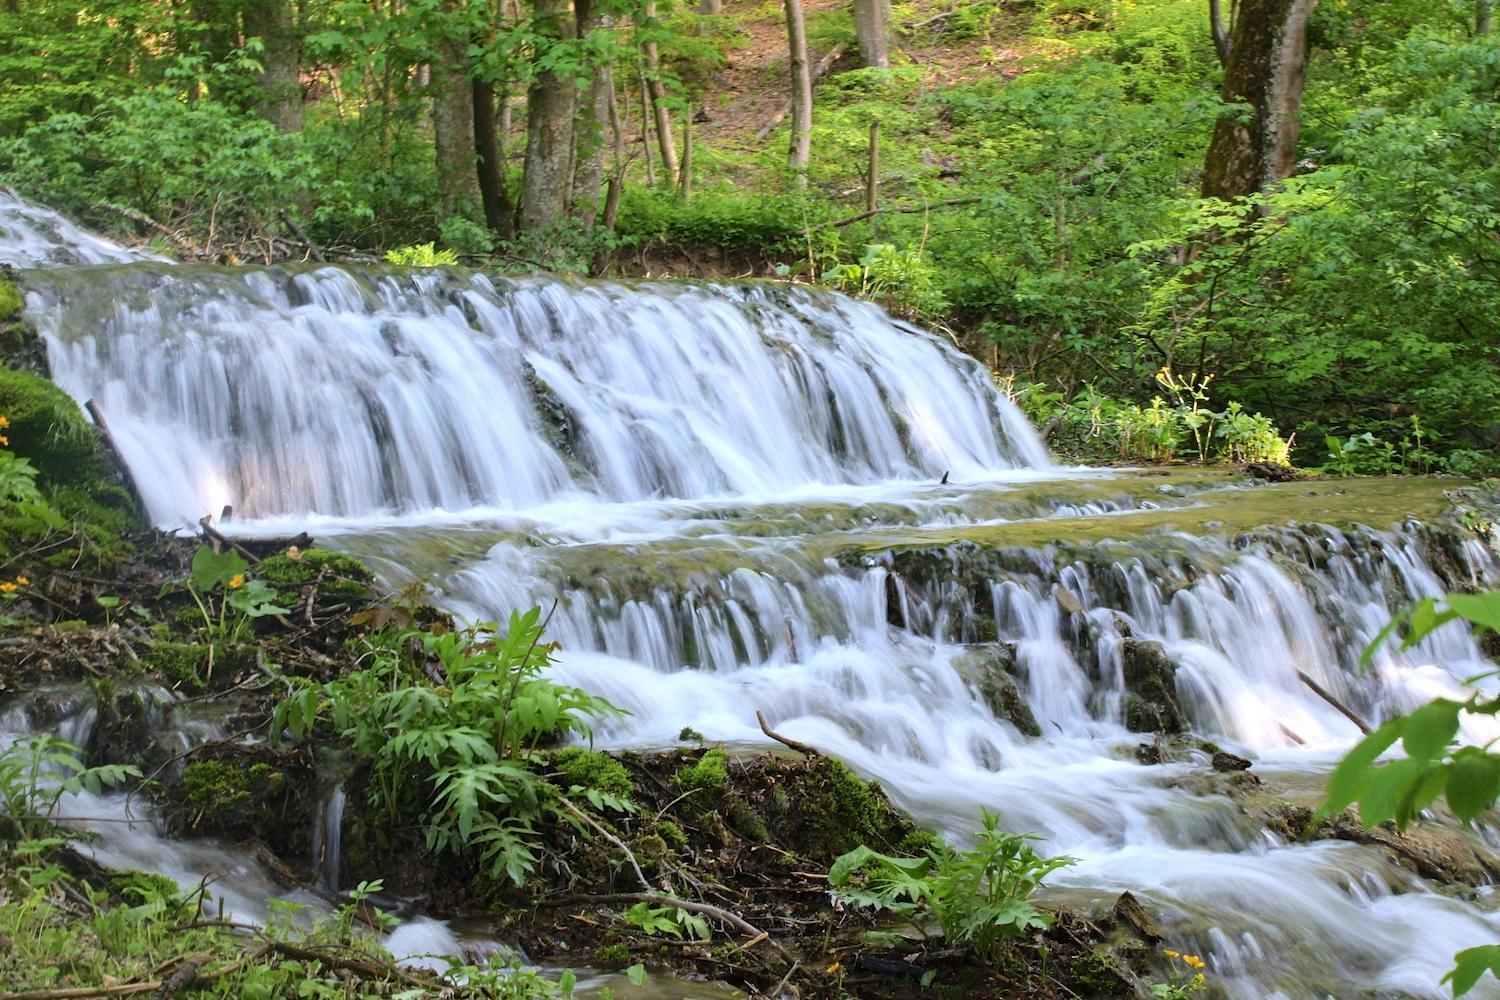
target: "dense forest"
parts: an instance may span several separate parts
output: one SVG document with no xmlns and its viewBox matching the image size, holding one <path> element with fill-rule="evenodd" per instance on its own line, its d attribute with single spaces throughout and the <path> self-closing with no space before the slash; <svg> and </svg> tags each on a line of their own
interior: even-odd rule
<svg viewBox="0 0 1500 1000">
<path fill-rule="evenodd" d="M 15 0 L 0 10 L 0 179 L 89 223 L 192 258 L 230 262 L 417 253 L 514 270 L 546 269 L 629 275 L 782 276 L 852 288 L 955 338 L 994 367 L 1038 422 L 1148 402 L 1163 391 L 1156 373 L 1216 377 L 1208 396 L 1217 412 L 1231 399 L 1271 417 L 1292 439 L 1299 463 L 1373 471 L 1493 472 L 1498 420 L 1496 99 L 1500 66 L 1489 1 L 1047 0 L 882 3 L 454 2 L 339 3 L 330 0 L 75 5 Z"/>
</svg>

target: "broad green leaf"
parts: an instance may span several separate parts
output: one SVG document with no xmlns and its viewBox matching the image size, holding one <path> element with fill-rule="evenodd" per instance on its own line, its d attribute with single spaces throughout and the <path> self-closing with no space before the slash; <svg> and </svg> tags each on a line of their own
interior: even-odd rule
<svg viewBox="0 0 1500 1000">
<path fill-rule="evenodd" d="M 1401 807 L 1402 801 L 1414 792 L 1422 775 L 1420 762 L 1407 759 L 1394 761 L 1371 771 L 1359 794 L 1359 813 L 1361 822 L 1366 826 L 1375 826 L 1396 816 Z"/>
<path fill-rule="evenodd" d="M 1451 767 L 1451 775 L 1447 784 L 1447 802 L 1457 817 L 1467 823 L 1491 807 L 1500 795 L 1500 758 L 1474 748 L 1467 748 L 1457 755 Z"/>
<path fill-rule="evenodd" d="M 1329 778 L 1325 801 L 1318 811 L 1318 817 L 1325 818 L 1339 813 L 1359 798 L 1362 785 L 1369 776 L 1371 766 L 1378 757 L 1393 745 L 1402 733 L 1404 719 L 1398 718 L 1388 721 L 1356 745 L 1338 766 Z"/>
<path fill-rule="evenodd" d="M 1410 757 L 1420 760 L 1432 760 L 1441 756 L 1457 732 L 1459 711 L 1463 708 L 1460 703 L 1444 699 L 1438 699 L 1418 709 L 1406 716 L 1402 731 L 1402 745 Z"/>
<path fill-rule="evenodd" d="M 1463 995 L 1473 988 L 1487 970 L 1500 978 L 1500 945 L 1487 945 L 1461 951 L 1455 957 L 1455 968 L 1446 974 L 1441 981 L 1452 985 L 1454 997 Z"/>
<path fill-rule="evenodd" d="M 1455 613 L 1476 626 L 1495 632 L 1500 632 L 1500 590 L 1474 594 L 1449 594 L 1446 599 L 1447 606 Z"/>
</svg>

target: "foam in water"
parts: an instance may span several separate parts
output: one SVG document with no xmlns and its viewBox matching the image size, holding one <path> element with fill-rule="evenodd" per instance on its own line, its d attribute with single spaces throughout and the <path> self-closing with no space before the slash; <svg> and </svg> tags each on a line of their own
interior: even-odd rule
<svg viewBox="0 0 1500 1000">
<path fill-rule="evenodd" d="M 1301 671 L 1373 723 L 1462 685 L 1485 661 L 1460 629 L 1443 629 L 1407 654 L 1386 648 L 1367 675 L 1356 670 L 1359 651 L 1402 604 L 1453 584 L 1495 584 L 1496 553 L 1479 542 L 1438 554 L 1416 530 L 1266 529 L 1232 540 L 1130 533 L 1114 515 L 1174 502 L 1210 507 L 1226 493 L 1148 499 L 1136 479 L 1050 469 L 1035 436 L 972 361 L 860 302 L 785 286 L 589 285 L 396 270 L 170 268 L 134 266 L 27 275 L 28 309 L 47 337 L 55 377 L 76 396 L 99 399 L 158 520 L 171 525 L 232 504 L 273 532 L 304 524 L 380 566 L 389 580 L 427 576 L 449 607 L 474 620 L 556 600 L 557 674 L 632 711 L 599 735 L 613 746 L 670 745 L 688 724 L 713 739 L 761 745 L 757 708 L 782 732 L 839 754 L 921 818 L 961 839 L 984 807 L 1080 861 L 1052 881 L 1056 897 L 1108 904 L 1124 888 L 1143 896 L 1177 943 L 1205 955 L 1213 981 L 1228 997 L 1435 996 L 1453 951 L 1500 935 L 1491 899 L 1452 900 L 1363 845 L 1286 843 L 1226 796 L 1193 790 L 1200 765 L 1137 765 L 1126 672 L 1138 643 L 1159 645 L 1191 728 L 1254 759 L 1271 781 L 1315 786 L 1358 731 L 1300 680 Z M 1044 524 L 1059 517 L 1089 539 L 1116 522 L 1127 541 L 944 547 L 952 526 Z M 1011 674 L 1043 733 L 1029 738 L 984 693 L 1001 673 Z M 410 926 L 413 950 L 453 948 L 437 927 Z M 1466 721 L 1465 738 L 1482 743 L 1498 735 L 1491 720 Z"/>
</svg>

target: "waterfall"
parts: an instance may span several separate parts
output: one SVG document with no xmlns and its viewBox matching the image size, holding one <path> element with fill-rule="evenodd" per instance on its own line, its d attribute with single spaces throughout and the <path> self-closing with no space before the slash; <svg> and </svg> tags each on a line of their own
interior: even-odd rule
<svg viewBox="0 0 1500 1000">
<path fill-rule="evenodd" d="M 1288 842 L 1217 785 L 1201 782 L 1206 759 L 1147 766 L 1135 760 L 1142 711 L 1174 711 L 1191 731 L 1254 760 L 1256 773 L 1308 801 L 1358 729 L 1301 679 L 1305 675 L 1371 724 L 1463 686 L 1487 661 L 1463 630 L 1447 627 L 1406 653 L 1387 646 L 1362 673 L 1359 652 L 1407 601 L 1500 580 L 1496 551 L 1478 540 L 1442 548 L 1405 515 L 1436 512 L 1442 485 L 1417 481 L 1252 486 L 1220 472 L 1144 473 L 1053 468 L 1031 429 L 971 359 L 863 303 L 812 288 L 759 284 L 592 283 L 383 268 L 207 268 L 48 250 L 36 236 L 24 288 L 59 384 L 100 404 L 158 523 L 176 525 L 233 504 L 239 531 L 272 534 L 300 527 L 367 560 L 392 584 L 422 577 L 459 616 L 482 621 L 555 600 L 556 674 L 630 711 L 597 735 L 606 746 L 665 746 L 687 725 L 713 739 L 761 745 L 757 708 L 784 734 L 838 754 L 920 818 L 961 840 L 984 807 L 1080 863 L 1053 879 L 1056 893 L 1100 903 L 1129 888 L 1209 962 L 1214 983 L 1229 997 L 1436 996 L 1453 952 L 1500 936 L 1493 907 L 1445 895 L 1364 845 Z M 1152 706 L 1139 690 L 1149 660 L 1171 706 Z M 1500 733 L 1486 720 L 1466 722 L 1465 738 L 1482 744 Z M 45 217 L 27 231 L 70 239 Z M 336 845 L 330 800 L 321 838 Z M 1007 689 L 1030 715 L 1020 720 L 1006 705 Z"/>
</svg>

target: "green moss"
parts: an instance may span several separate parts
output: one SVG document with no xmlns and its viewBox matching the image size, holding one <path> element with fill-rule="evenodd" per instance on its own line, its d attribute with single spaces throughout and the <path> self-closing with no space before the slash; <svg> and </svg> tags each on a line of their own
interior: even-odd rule
<svg viewBox="0 0 1500 1000">
<path fill-rule="evenodd" d="M 878 784 L 861 780 L 841 762 L 831 758 L 825 760 L 823 768 L 829 797 L 831 818 L 849 832 L 855 843 L 873 840 L 885 824 L 888 811 Z"/>
<path fill-rule="evenodd" d="M 671 820 L 662 820 L 657 825 L 657 833 L 668 846 L 675 851 L 681 850 L 687 843 L 687 838 L 679 826 Z"/>
<path fill-rule="evenodd" d="M 943 843 L 939 837 L 930 831 L 922 829 L 914 829 L 899 841 L 895 850 L 896 854 L 916 857 L 925 855 L 931 850 L 939 848 Z"/>
<path fill-rule="evenodd" d="M 595 963 L 599 966 L 607 968 L 613 968 L 628 965 L 630 961 L 630 955 L 628 947 L 624 944 L 617 943 L 598 947 L 594 954 Z"/>
<path fill-rule="evenodd" d="M 182 772 L 186 803 L 195 809 L 218 812 L 233 810 L 250 802 L 250 774 L 230 762 L 211 760 L 189 763 Z"/>
<path fill-rule="evenodd" d="M 728 784 L 727 755 L 723 749 L 714 749 L 706 752 L 696 763 L 684 766 L 675 773 L 673 780 L 676 785 L 684 790 L 695 789 L 708 793 L 698 797 L 697 808 L 709 808 L 721 797 Z"/>
<path fill-rule="evenodd" d="M 24 301 L 18 289 L 6 278 L 0 276 L 0 320 L 8 320 L 18 315 L 24 307 Z"/>
<path fill-rule="evenodd" d="M 606 754 L 585 749 L 581 747 L 567 747 L 552 753 L 550 760 L 550 766 L 560 772 L 566 784 L 583 786 L 622 798 L 628 798 L 634 788 L 628 772 L 618 760 Z"/>
<path fill-rule="evenodd" d="M 729 803 L 727 810 L 727 818 L 736 831 L 748 839 L 758 842 L 764 842 L 770 840 L 770 832 L 763 818 L 751 805 L 741 798 L 735 797 Z"/>
<path fill-rule="evenodd" d="M 30 460 L 46 480 L 59 485 L 92 485 L 106 470 L 92 427 L 75 401 L 49 380 L 27 373 L 0 367 L 0 411 L 9 421 L 10 450 Z"/>
<path fill-rule="evenodd" d="M 321 587 L 328 593 L 361 595 L 367 593 L 374 574 L 355 557 L 330 550 L 315 547 L 302 551 L 296 558 L 284 553 L 271 556 L 263 560 L 255 569 L 255 575 L 271 584 L 286 586 L 300 586 L 322 579 Z"/>
<path fill-rule="evenodd" d="M 166 641 L 156 643 L 146 654 L 144 658 L 146 664 L 174 684 L 190 689 L 201 688 L 203 673 L 207 666 L 210 647 L 198 644 Z"/>
</svg>

